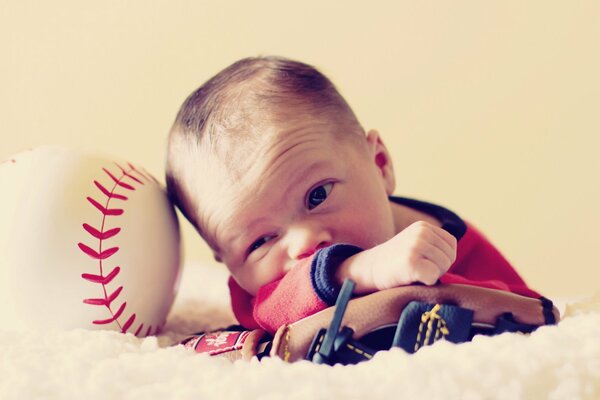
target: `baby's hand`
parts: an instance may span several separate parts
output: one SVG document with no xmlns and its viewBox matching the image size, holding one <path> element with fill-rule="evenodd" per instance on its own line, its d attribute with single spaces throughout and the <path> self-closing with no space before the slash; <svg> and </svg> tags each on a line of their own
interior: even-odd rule
<svg viewBox="0 0 600 400">
<path fill-rule="evenodd" d="M 406 285 L 417 282 L 432 285 L 436 283 L 439 277 L 445 273 L 455 261 L 457 244 L 455 237 L 443 229 L 423 221 L 417 221 L 386 242 L 371 249 L 366 250 L 350 258 L 343 263 L 338 271 L 338 279 L 349 277 L 356 281 L 356 293 L 364 293 Z"/>
<path fill-rule="evenodd" d="M 372 283 L 377 290 L 385 289 L 419 282 L 429 285 L 435 284 L 440 276 L 446 272 L 455 260 L 457 243 L 455 237 L 443 229 L 423 221 L 414 223 L 383 244 L 372 249 L 376 258 L 372 266 Z"/>
</svg>

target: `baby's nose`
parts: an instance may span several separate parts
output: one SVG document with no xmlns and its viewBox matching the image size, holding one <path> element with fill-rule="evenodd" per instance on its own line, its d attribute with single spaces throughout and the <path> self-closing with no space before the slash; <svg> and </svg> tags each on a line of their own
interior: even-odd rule
<svg viewBox="0 0 600 400">
<path fill-rule="evenodd" d="M 291 257 L 299 260 L 310 256 L 320 249 L 328 246 L 332 243 L 323 241 L 315 245 L 309 245 L 302 248 L 298 251 L 292 256 Z"/>
<path fill-rule="evenodd" d="M 328 231 L 319 227 L 306 225 L 304 226 L 297 226 L 289 230 L 287 235 L 288 245 L 288 254 L 289 258 L 299 260 L 310 256 L 321 248 L 331 245 L 332 239 Z"/>
</svg>

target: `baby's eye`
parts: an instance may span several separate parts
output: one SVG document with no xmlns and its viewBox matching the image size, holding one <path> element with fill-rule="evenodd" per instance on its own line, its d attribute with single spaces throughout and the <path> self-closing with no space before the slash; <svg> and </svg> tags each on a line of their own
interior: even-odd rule
<svg viewBox="0 0 600 400">
<path fill-rule="evenodd" d="M 310 191 L 307 197 L 307 207 L 309 210 L 313 209 L 318 206 L 326 200 L 333 186 L 333 183 L 326 183 L 315 188 Z"/>
<path fill-rule="evenodd" d="M 268 241 L 274 237 L 272 236 L 263 236 L 251 244 L 247 252 L 248 256 L 250 254 L 259 248 L 263 245 Z"/>
</svg>

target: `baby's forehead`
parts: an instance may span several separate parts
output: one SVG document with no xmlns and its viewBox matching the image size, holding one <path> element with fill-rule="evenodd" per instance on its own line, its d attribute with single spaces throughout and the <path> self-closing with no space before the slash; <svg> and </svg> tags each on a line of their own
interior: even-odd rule
<svg viewBox="0 0 600 400">
<path fill-rule="evenodd" d="M 199 199 L 204 203 L 198 215 L 205 238 L 218 257 L 227 259 L 228 255 L 235 254 L 243 247 L 247 239 L 254 236 L 260 230 L 272 225 L 281 211 L 286 215 L 284 210 L 300 209 L 304 203 L 307 194 L 314 185 L 332 177 L 345 179 L 347 175 L 340 175 L 340 167 L 350 162 L 356 165 L 363 159 L 340 160 L 344 155 L 350 155 L 355 153 L 340 152 L 340 157 L 325 157 L 321 151 L 318 156 L 306 163 L 293 161 L 286 167 L 281 167 L 281 164 L 269 167 L 265 164 L 254 166 L 250 165 L 248 169 L 238 169 L 239 179 L 231 174 L 218 179 L 218 174 L 205 189 Z M 302 152 L 299 152 L 296 160 L 302 159 Z M 281 158 L 283 164 L 287 162 L 285 156 Z M 264 170 L 268 172 L 260 177 Z"/>
</svg>

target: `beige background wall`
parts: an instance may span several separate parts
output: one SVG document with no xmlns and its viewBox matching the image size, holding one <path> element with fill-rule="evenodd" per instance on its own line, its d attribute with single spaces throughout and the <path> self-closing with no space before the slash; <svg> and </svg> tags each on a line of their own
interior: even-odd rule
<svg viewBox="0 0 600 400">
<path fill-rule="evenodd" d="M 552 296 L 585 294 L 598 291 L 600 235 L 599 133 L 600 77 L 600 31 L 598 2 L 509 1 L 495 2 L 457 1 L 450 2 L 380 1 L 363 2 L 283 1 L 155 1 L 139 0 L 96 2 L 71 0 L 45 1 L 1 0 L 0 7 L 0 157 L 47 142 L 96 149 L 138 162 L 162 177 L 166 135 L 181 102 L 196 87 L 226 65 L 245 56 L 276 53 L 314 64 L 331 77 L 348 99 L 366 128 L 379 128 L 394 158 L 399 194 L 440 202 L 478 225 L 517 266 L 532 286 Z M 211 259 L 208 250 L 185 224 L 187 262 Z"/>
</svg>

